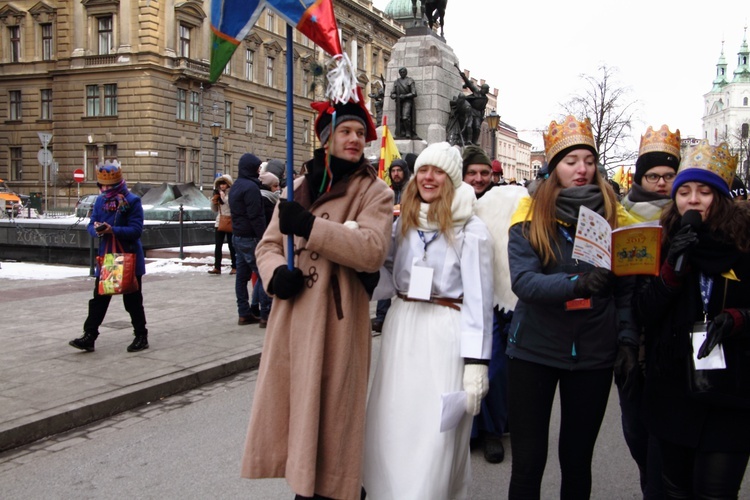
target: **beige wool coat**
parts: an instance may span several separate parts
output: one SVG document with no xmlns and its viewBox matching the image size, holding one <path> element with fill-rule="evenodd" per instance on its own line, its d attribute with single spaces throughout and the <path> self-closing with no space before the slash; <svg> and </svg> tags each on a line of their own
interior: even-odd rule
<svg viewBox="0 0 750 500">
<path fill-rule="evenodd" d="M 295 236 L 295 264 L 305 275 L 305 288 L 289 301 L 275 298 L 268 324 L 242 464 L 242 476 L 246 478 L 285 477 L 294 493 L 306 496 L 320 495 L 341 500 L 359 499 L 363 456 L 365 411 L 371 348 L 371 333 L 368 296 L 356 271 L 378 272 L 388 252 L 391 236 L 393 193 L 376 175 L 373 168 L 364 164 L 348 180 L 337 183 L 312 204 L 305 178 L 294 180 L 295 199 L 316 216 L 309 240 Z M 277 206 L 270 224 L 256 250 L 259 272 L 266 287 L 276 268 L 287 263 L 287 236 L 280 234 Z"/>
</svg>

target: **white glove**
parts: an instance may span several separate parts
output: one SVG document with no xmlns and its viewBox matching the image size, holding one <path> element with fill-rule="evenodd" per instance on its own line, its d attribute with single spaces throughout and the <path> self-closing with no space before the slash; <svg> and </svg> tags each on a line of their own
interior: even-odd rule
<svg viewBox="0 0 750 500">
<path fill-rule="evenodd" d="M 486 396 L 489 388 L 488 371 L 488 366 L 483 364 L 467 364 L 464 369 L 463 384 L 464 389 L 467 394 L 467 405 L 466 410 L 469 415 L 476 416 L 480 411 L 482 398 Z"/>
</svg>

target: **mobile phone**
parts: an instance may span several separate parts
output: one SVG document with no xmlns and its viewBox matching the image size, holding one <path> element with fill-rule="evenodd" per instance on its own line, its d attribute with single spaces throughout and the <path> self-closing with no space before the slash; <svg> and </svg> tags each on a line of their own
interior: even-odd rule
<svg viewBox="0 0 750 500">
<path fill-rule="evenodd" d="M 95 229 L 96 232 L 102 232 L 106 230 L 107 226 L 103 224 L 98 226 Z"/>
</svg>

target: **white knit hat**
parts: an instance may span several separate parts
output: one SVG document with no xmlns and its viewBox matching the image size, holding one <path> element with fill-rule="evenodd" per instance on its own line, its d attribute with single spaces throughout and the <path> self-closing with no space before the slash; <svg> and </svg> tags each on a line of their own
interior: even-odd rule
<svg viewBox="0 0 750 500">
<path fill-rule="evenodd" d="M 414 168 L 415 174 L 422 165 L 431 165 L 439 168 L 446 172 L 451 179 L 455 188 L 458 188 L 462 183 L 462 166 L 463 162 L 461 154 L 458 149 L 452 146 L 447 142 L 438 142 L 430 145 L 420 153 L 416 160 Z"/>
</svg>

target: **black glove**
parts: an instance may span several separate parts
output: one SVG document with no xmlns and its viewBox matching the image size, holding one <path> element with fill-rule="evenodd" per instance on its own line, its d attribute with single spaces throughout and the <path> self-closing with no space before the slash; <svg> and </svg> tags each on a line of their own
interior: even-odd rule
<svg viewBox="0 0 750 500">
<path fill-rule="evenodd" d="M 629 400 L 635 400 L 638 395 L 638 390 L 641 374 L 638 360 L 639 352 L 639 347 L 628 344 L 619 344 L 618 350 L 614 366 L 614 376 L 615 382 L 622 393 Z"/>
<path fill-rule="evenodd" d="M 698 355 L 698 360 L 708 356 L 715 346 L 742 330 L 750 315 L 750 310 L 744 309 L 726 309 L 720 313 L 709 323 L 706 338 L 699 350 Z"/>
<path fill-rule="evenodd" d="M 286 265 L 280 265 L 275 270 L 268 288 L 268 292 L 281 299 L 285 300 L 293 297 L 299 293 L 304 287 L 304 277 L 302 271 L 298 268 L 289 269 Z"/>
<path fill-rule="evenodd" d="M 689 224 L 688 225 L 681 228 L 675 235 L 671 241 L 667 256 L 667 262 L 674 268 L 678 257 L 683 254 L 698 243 L 698 235 Z"/>
<path fill-rule="evenodd" d="M 380 275 L 380 270 L 372 273 L 364 272 L 358 272 L 357 276 L 362 283 L 366 291 L 369 298 L 371 298 L 372 294 L 378 283 Z"/>
<path fill-rule="evenodd" d="M 574 293 L 580 297 L 589 297 L 593 296 L 606 297 L 610 295 L 615 282 L 615 275 L 608 269 L 597 267 L 591 271 L 581 274 L 575 282 L 574 289 Z"/>
<path fill-rule="evenodd" d="M 282 199 L 279 204 L 279 228 L 282 234 L 293 234 L 308 239 L 316 217 L 310 212 L 302 207 L 298 202 L 294 201 L 290 202 Z"/>
</svg>

